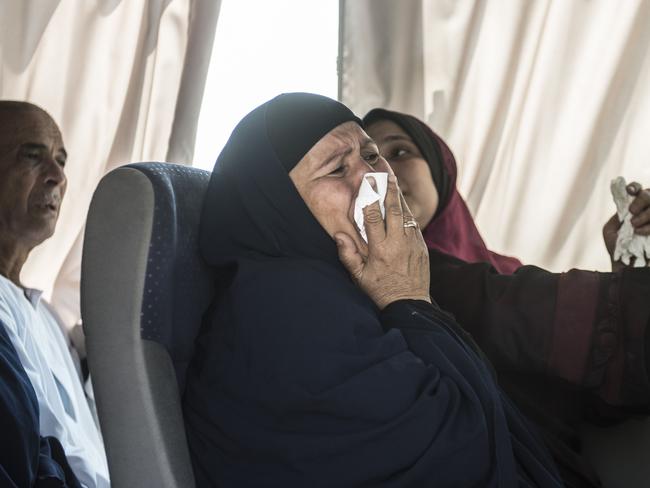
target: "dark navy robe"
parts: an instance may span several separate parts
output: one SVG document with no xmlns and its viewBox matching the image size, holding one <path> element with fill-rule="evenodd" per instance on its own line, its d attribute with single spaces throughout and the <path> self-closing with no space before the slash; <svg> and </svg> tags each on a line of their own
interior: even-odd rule
<svg viewBox="0 0 650 488">
<path fill-rule="evenodd" d="M 382 311 L 354 284 L 339 261 L 335 244 L 314 218 L 293 185 L 269 133 L 283 109 L 296 111 L 282 118 L 284 133 L 291 133 L 289 123 L 309 125 L 313 114 L 344 114 L 337 102 L 312 95 L 285 94 L 254 110 L 238 124 L 220 156 L 212 176 L 203 208 L 200 242 L 202 254 L 215 271 L 219 291 L 196 342 L 196 352 L 187 374 L 184 409 L 189 445 L 198 486 L 253 487 L 345 487 L 349 486 L 424 487 L 554 487 L 565 486 L 547 449 L 535 429 L 500 390 L 490 365 L 468 335 L 445 313 L 434 304 L 415 301 L 397 301 Z"/>
</svg>

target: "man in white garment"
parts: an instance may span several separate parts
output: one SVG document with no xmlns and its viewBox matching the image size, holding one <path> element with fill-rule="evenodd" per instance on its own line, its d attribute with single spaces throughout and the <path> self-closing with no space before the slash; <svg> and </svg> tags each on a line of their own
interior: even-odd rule
<svg viewBox="0 0 650 488">
<path fill-rule="evenodd" d="M 67 156 L 59 129 L 51 117 L 41 108 L 25 102 L 0 101 L 0 322 L 9 336 L 36 393 L 40 414 L 40 436 L 55 436 L 62 444 L 71 467 L 84 487 L 106 487 L 110 485 L 104 447 L 86 398 L 79 374 L 68 348 L 68 343 L 56 318 L 41 297 L 41 292 L 23 286 L 20 280 L 21 270 L 31 250 L 53 234 L 67 183 L 64 168 Z"/>
</svg>

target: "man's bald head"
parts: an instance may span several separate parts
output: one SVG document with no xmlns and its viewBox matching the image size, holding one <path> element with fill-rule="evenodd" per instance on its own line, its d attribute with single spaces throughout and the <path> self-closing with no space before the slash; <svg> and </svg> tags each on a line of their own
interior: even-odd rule
<svg viewBox="0 0 650 488">
<path fill-rule="evenodd" d="M 43 109 L 37 105 L 29 102 L 10 100 L 0 100 L 0 123 L 7 117 L 11 117 L 21 113 L 29 112 L 40 113 L 53 121 L 52 117 Z M 0 125 L 0 130 L 3 128 Z"/>
<path fill-rule="evenodd" d="M 25 125 L 32 125 L 36 120 L 41 125 L 45 127 L 55 135 L 61 136 L 60 129 L 49 113 L 39 106 L 29 102 L 24 101 L 6 100 L 0 100 L 0 158 L 2 158 L 2 146 L 7 140 L 15 137 L 17 132 L 24 128 Z"/>
</svg>

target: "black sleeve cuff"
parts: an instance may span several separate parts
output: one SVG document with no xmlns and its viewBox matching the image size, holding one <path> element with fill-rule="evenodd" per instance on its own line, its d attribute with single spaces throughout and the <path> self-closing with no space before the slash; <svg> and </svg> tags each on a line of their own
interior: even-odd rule
<svg viewBox="0 0 650 488">
<path fill-rule="evenodd" d="M 408 342 L 413 335 L 410 331 L 430 331 L 441 327 L 451 334 L 455 336 L 484 361 L 492 371 L 490 362 L 473 339 L 456 321 L 454 316 L 442 310 L 435 302 L 429 303 L 422 300 L 399 300 L 390 304 L 380 312 L 380 322 L 385 332 L 393 328 L 402 329 Z"/>
<path fill-rule="evenodd" d="M 414 300 L 406 299 L 393 302 L 383 309 L 380 313 L 380 321 L 385 332 L 392 328 L 409 328 L 416 329 L 429 328 L 433 326 L 436 318 L 436 312 L 442 313 L 437 306 L 423 300 Z"/>
</svg>

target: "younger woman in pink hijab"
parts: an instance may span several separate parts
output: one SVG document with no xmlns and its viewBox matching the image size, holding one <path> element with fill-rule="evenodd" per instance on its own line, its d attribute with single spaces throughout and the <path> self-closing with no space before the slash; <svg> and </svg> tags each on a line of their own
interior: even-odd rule
<svg viewBox="0 0 650 488">
<path fill-rule="evenodd" d="M 468 262 L 489 262 L 498 272 L 510 274 L 523 264 L 518 259 L 495 253 L 487 248 L 462 197 L 456 188 L 457 166 L 454 157 L 446 143 L 424 123 L 412 116 L 382 109 L 374 109 L 365 116 L 364 123 L 370 136 L 379 144 L 382 154 L 391 164 L 398 177 L 407 202 L 417 218 L 429 248 L 443 252 Z"/>
</svg>

